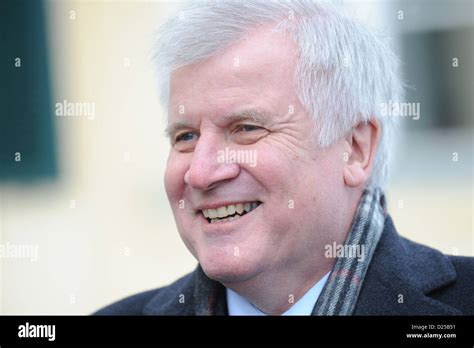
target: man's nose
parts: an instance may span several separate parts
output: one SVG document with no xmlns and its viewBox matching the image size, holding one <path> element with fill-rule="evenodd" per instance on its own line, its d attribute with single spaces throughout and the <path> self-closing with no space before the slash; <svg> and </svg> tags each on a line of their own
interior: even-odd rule
<svg viewBox="0 0 474 348">
<path fill-rule="evenodd" d="M 209 138 L 204 138 L 202 134 L 195 147 L 190 165 L 184 177 L 185 183 L 196 189 L 203 190 L 208 190 L 214 188 L 220 182 L 238 177 L 240 170 L 238 163 L 227 163 L 223 155 L 226 152 L 225 145 L 217 139 L 208 137 Z"/>
</svg>

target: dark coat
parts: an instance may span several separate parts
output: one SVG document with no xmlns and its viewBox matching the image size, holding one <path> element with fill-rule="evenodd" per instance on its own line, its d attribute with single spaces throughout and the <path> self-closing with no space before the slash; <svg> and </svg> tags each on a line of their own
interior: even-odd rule
<svg viewBox="0 0 474 348">
<path fill-rule="evenodd" d="M 369 267 L 354 310 L 354 315 L 474 315 L 474 258 L 466 257 L 447 256 L 434 249 L 410 241 L 398 235 L 390 217 L 387 217 L 382 235 Z M 95 313 L 101 315 L 227 315 L 225 288 L 220 284 L 207 278 L 199 266 L 195 271 L 187 275 L 168 286 L 131 296 L 108 306 Z"/>
</svg>

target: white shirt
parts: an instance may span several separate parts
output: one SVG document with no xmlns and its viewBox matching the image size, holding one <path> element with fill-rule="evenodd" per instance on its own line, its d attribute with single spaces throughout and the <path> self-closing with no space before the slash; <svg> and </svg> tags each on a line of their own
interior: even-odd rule
<svg viewBox="0 0 474 348">
<path fill-rule="evenodd" d="M 303 315 L 310 316 L 322 290 L 329 276 L 330 272 L 329 272 L 321 278 L 316 284 L 305 293 L 303 297 L 294 304 L 285 312 L 281 315 Z M 256 316 L 267 315 L 261 311 L 242 296 L 230 289 L 226 288 L 227 302 L 228 312 L 230 316 L 237 316 L 241 315 L 248 316 Z"/>
</svg>

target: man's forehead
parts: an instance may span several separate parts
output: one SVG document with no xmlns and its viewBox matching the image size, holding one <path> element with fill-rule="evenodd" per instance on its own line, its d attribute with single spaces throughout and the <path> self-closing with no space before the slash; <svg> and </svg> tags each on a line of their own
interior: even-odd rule
<svg viewBox="0 0 474 348">
<path fill-rule="evenodd" d="M 296 59 L 295 46 L 285 35 L 270 28 L 265 28 L 248 33 L 244 38 L 221 53 L 202 61 L 179 68 L 172 74 L 169 110 L 169 122 L 168 133 L 172 133 L 173 129 L 182 128 L 193 123 L 193 118 L 212 118 L 218 123 L 224 124 L 239 118 L 268 123 L 271 118 L 278 110 L 278 104 L 293 97 L 294 91 L 294 59 Z"/>
</svg>

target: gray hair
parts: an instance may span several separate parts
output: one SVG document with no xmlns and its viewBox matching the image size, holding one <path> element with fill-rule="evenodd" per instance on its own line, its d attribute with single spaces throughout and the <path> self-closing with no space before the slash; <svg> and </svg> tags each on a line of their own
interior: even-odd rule
<svg viewBox="0 0 474 348">
<path fill-rule="evenodd" d="M 213 56 L 244 37 L 249 30 L 265 25 L 276 24 L 276 29 L 287 33 L 299 48 L 299 58 L 295 72 L 298 98 L 314 120 L 315 140 L 322 147 L 327 147 L 342 137 L 356 125 L 374 118 L 378 120 L 382 129 L 382 135 L 373 170 L 368 186 L 386 188 L 389 168 L 397 125 L 396 118 L 382 113 L 381 105 L 401 100 L 403 89 L 398 72 L 398 60 L 384 40 L 347 16 L 339 9 L 327 3 L 311 0 L 272 1 L 244 0 L 228 0 L 224 1 L 197 1 L 183 5 L 175 17 L 170 18 L 160 29 L 155 56 L 161 88 L 161 101 L 166 107 L 169 101 L 170 75 L 175 69 Z"/>
</svg>

